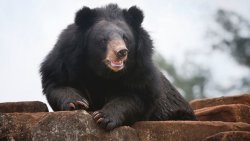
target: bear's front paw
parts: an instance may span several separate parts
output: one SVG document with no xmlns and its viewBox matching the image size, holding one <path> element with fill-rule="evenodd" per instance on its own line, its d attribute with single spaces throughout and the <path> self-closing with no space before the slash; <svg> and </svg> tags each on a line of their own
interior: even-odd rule
<svg viewBox="0 0 250 141">
<path fill-rule="evenodd" d="M 80 98 L 82 99 L 68 99 L 64 101 L 61 107 L 61 109 L 65 111 L 72 110 L 76 110 L 83 109 L 85 110 L 89 108 L 89 104 L 87 100 L 84 98 Z"/>
<path fill-rule="evenodd" d="M 96 123 L 101 127 L 107 130 L 111 130 L 116 127 L 121 125 L 121 120 L 115 117 L 115 115 L 109 114 L 107 112 L 103 112 L 101 109 L 100 111 L 96 111 L 92 113 L 92 116 Z"/>
</svg>

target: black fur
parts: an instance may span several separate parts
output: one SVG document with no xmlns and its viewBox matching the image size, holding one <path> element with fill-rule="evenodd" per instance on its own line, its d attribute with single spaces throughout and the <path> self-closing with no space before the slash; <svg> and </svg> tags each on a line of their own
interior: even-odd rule
<svg viewBox="0 0 250 141">
<path fill-rule="evenodd" d="M 127 9 L 120 9 L 117 5 L 111 4 L 105 7 L 92 9 L 85 7 L 76 13 L 75 22 L 67 27 L 60 36 L 55 46 L 41 65 L 42 87 L 45 94 L 50 105 L 54 111 L 77 109 L 86 109 L 90 111 L 94 111 L 93 116 L 94 120 L 102 127 L 106 129 L 112 129 L 118 126 L 130 124 L 140 120 L 196 120 L 193 112 L 189 105 L 182 97 L 179 93 L 153 64 L 152 59 L 153 46 L 149 35 L 141 26 L 143 19 L 143 14 L 141 10 L 135 7 Z M 128 56 L 124 69 L 118 72 L 113 72 L 101 61 L 105 56 L 107 40 L 110 40 L 109 35 L 109 31 L 126 38 L 126 45 L 129 51 Z"/>
</svg>

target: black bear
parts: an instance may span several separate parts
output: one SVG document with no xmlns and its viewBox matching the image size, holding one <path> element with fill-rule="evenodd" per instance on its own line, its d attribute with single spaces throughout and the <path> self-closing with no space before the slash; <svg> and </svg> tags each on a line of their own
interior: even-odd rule
<svg viewBox="0 0 250 141">
<path fill-rule="evenodd" d="M 153 47 L 149 34 L 144 29 L 141 25 L 144 17 L 143 12 L 135 6 L 128 9 L 121 9 L 115 4 L 110 4 L 105 7 L 91 9 L 87 7 L 84 7 L 76 13 L 75 21 L 63 31 L 53 49 L 45 59 L 41 66 L 40 70 L 42 78 L 42 83 L 43 91 L 51 107 L 55 111 L 84 109 L 90 111 L 94 111 L 92 114 L 94 121 L 103 128 L 109 130 L 122 125 L 128 125 L 140 120 L 195 120 L 194 114 L 189 105 L 153 63 L 152 59 Z"/>
</svg>

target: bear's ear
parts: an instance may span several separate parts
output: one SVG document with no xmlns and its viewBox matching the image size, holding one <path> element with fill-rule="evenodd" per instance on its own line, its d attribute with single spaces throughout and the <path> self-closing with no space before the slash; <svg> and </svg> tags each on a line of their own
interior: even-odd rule
<svg viewBox="0 0 250 141">
<path fill-rule="evenodd" d="M 135 6 L 130 7 L 128 10 L 126 10 L 124 11 L 126 19 L 130 22 L 129 23 L 136 27 L 140 27 L 142 22 L 143 22 L 144 16 L 142 10 L 141 10 L 137 7 Z"/>
<path fill-rule="evenodd" d="M 76 14 L 75 19 L 75 24 L 79 26 L 80 27 L 85 28 L 86 26 L 86 28 L 90 26 L 94 23 L 95 15 L 95 14 L 94 10 L 92 10 L 88 7 L 83 7 L 83 8 L 79 10 Z"/>
</svg>

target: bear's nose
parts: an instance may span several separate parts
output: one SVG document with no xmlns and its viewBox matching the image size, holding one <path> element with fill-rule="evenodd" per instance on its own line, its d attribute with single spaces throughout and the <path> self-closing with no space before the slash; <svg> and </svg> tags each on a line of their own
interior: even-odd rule
<svg viewBox="0 0 250 141">
<path fill-rule="evenodd" d="M 128 52 L 128 49 L 122 49 L 118 51 L 117 50 L 116 56 L 120 59 L 125 58 L 123 57 L 127 56 Z"/>
</svg>

